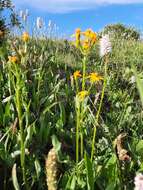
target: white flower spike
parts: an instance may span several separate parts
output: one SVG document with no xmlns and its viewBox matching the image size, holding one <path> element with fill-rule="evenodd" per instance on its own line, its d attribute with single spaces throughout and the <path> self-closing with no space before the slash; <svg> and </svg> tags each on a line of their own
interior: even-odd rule
<svg viewBox="0 0 143 190">
<path fill-rule="evenodd" d="M 139 175 L 138 173 L 134 179 L 134 182 L 135 186 L 134 190 L 143 190 L 143 176 L 140 172 Z"/>
<path fill-rule="evenodd" d="M 43 21 L 39 16 L 37 19 L 37 23 L 36 24 L 38 29 L 42 28 L 43 26 Z"/>
<path fill-rule="evenodd" d="M 103 57 L 109 53 L 111 52 L 112 48 L 110 40 L 108 35 L 106 35 L 102 36 L 102 38 L 100 40 L 100 56 Z"/>
</svg>

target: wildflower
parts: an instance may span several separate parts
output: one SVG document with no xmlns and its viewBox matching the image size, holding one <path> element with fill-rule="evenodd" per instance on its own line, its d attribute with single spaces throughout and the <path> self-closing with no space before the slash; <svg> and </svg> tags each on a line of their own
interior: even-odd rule
<svg viewBox="0 0 143 190">
<path fill-rule="evenodd" d="M 52 24 L 52 22 L 53 21 L 49 20 L 48 25 L 49 28 L 51 28 Z"/>
<path fill-rule="evenodd" d="M 13 63 L 17 63 L 18 59 L 17 56 L 8 56 L 9 61 Z"/>
<path fill-rule="evenodd" d="M 79 47 L 80 43 L 80 40 L 81 32 L 80 28 L 77 28 L 75 32 L 76 43 L 76 47 Z"/>
<path fill-rule="evenodd" d="M 29 32 L 24 32 L 22 36 L 22 40 L 25 42 L 28 42 L 30 37 L 28 33 Z"/>
<path fill-rule="evenodd" d="M 132 76 L 130 79 L 130 83 L 132 83 L 132 84 L 136 82 L 136 80 L 135 76 Z"/>
<path fill-rule="evenodd" d="M 52 148 L 49 152 L 47 157 L 46 160 L 46 172 L 47 182 L 48 190 L 57 190 L 57 167 L 58 169 L 57 162 L 57 156 L 56 152 L 54 148 Z"/>
<path fill-rule="evenodd" d="M 87 77 L 90 79 L 91 83 L 101 81 L 99 80 L 104 80 L 102 79 L 104 78 L 96 73 L 89 73 L 91 74 Z"/>
<path fill-rule="evenodd" d="M 97 36 L 95 32 L 92 32 L 90 36 L 91 38 L 91 43 L 92 45 L 96 42 L 97 38 Z"/>
<path fill-rule="evenodd" d="M 74 79 L 76 80 L 77 78 L 82 76 L 80 72 L 81 71 L 75 71 L 73 74 Z"/>
<path fill-rule="evenodd" d="M 82 47 L 84 51 L 88 51 L 90 48 L 90 44 L 88 40 L 87 40 L 83 42 Z"/>
<path fill-rule="evenodd" d="M 25 11 L 25 15 L 28 16 L 29 16 L 29 10 L 27 8 Z"/>
<path fill-rule="evenodd" d="M 83 35 L 85 35 L 85 36 L 90 38 L 92 33 L 94 32 L 90 29 L 87 29 L 84 33 L 83 31 Z"/>
<path fill-rule="evenodd" d="M 81 91 L 78 93 L 78 97 L 82 102 L 88 94 L 88 91 L 84 90 L 85 91 Z"/>
<path fill-rule="evenodd" d="M 36 24 L 38 29 L 42 28 L 43 26 L 43 20 L 39 17 L 38 16 Z"/>
<path fill-rule="evenodd" d="M 24 11 L 22 10 L 20 10 L 19 15 L 22 19 L 24 15 Z"/>
<path fill-rule="evenodd" d="M 20 10 L 19 15 L 23 20 L 25 23 L 27 20 L 27 18 L 29 14 L 29 10 L 28 9 L 24 10 L 26 11 Z"/>
<path fill-rule="evenodd" d="M 135 189 L 133 190 L 143 190 L 143 176 L 140 172 L 139 175 L 138 173 L 134 179 Z"/>
<path fill-rule="evenodd" d="M 87 29 L 84 33 L 83 31 L 83 36 L 84 34 L 86 38 L 87 37 L 89 40 L 91 44 L 91 46 L 94 44 L 97 38 L 97 37 L 96 33 L 91 30 L 92 29 Z"/>
<path fill-rule="evenodd" d="M 106 55 L 111 52 L 112 49 L 110 40 L 108 35 L 104 35 L 100 40 L 100 56 L 102 57 Z"/>
</svg>

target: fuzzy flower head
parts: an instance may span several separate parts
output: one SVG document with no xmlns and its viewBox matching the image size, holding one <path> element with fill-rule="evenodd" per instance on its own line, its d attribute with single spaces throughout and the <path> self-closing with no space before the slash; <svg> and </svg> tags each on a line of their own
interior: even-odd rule
<svg viewBox="0 0 143 190">
<path fill-rule="evenodd" d="M 39 29 L 43 27 L 43 20 L 39 17 L 37 17 L 36 25 L 38 29 Z"/>
<path fill-rule="evenodd" d="M 27 32 L 23 32 L 22 39 L 24 42 L 28 42 L 30 38 L 29 33 Z"/>
<path fill-rule="evenodd" d="M 111 52 L 112 48 L 110 40 L 108 35 L 106 35 L 102 36 L 102 38 L 100 40 L 100 56 L 103 57 L 109 53 Z"/>
<path fill-rule="evenodd" d="M 80 72 L 81 71 L 75 71 L 73 74 L 73 76 L 75 80 L 80 77 L 82 76 Z"/>
<path fill-rule="evenodd" d="M 103 77 L 96 73 L 89 73 L 91 74 L 87 77 L 89 78 L 91 83 L 98 82 L 101 80 L 103 80 Z"/>
<path fill-rule="evenodd" d="M 139 175 L 138 173 L 134 179 L 134 182 L 135 186 L 134 190 L 143 190 L 143 176 L 140 172 Z"/>
</svg>

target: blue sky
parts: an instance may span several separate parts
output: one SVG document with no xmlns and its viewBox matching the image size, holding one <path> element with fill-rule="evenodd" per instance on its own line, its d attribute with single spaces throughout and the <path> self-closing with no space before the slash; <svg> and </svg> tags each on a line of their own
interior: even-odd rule
<svg viewBox="0 0 143 190">
<path fill-rule="evenodd" d="M 75 28 L 79 27 L 82 29 L 91 28 L 96 31 L 101 30 L 105 25 L 113 23 L 122 23 L 127 25 L 134 26 L 141 30 L 143 29 L 143 0 L 86 0 L 29 0 L 13 0 L 16 7 L 17 11 L 22 10 L 29 9 L 29 22 L 32 23 L 36 20 L 36 17 L 42 17 L 47 24 L 50 19 L 58 26 L 61 33 L 71 34 L 74 32 Z"/>
</svg>

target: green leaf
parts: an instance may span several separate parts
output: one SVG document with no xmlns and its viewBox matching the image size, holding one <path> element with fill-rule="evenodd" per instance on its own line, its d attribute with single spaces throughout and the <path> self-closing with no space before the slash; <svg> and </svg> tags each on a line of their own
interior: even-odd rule
<svg viewBox="0 0 143 190">
<path fill-rule="evenodd" d="M 15 189 L 16 190 L 20 190 L 20 189 L 17 178 L 16 168 L 16 164 L 14 164 L 12 170 L 12 177 L 13 185 Z"/>
<path fill-rule="evenodd" d="M 59 151 L 61 147 L 61 143 L 60 143 L 55 135 L 52 135 L 52 143 L 57 153 Z"/>
<path fill-rule="evenodd" d="M 110 184 L 109 184 L 106 189 L 107 190 L 115 190 L 115 186 L 114 182 Z"/>
<path fill-rule="evenodd" d="M 143 140 L 140 140 L 136 146 L 136 152 L 140 154 L 138 155 L 142 155 L 143 157 Z"/>
<path fill-rule="evenodd" d="M 86 169 L 87 173 L 86 171 L 87 182 L 88 190 L 94 190 L 94 179 L 92 163 L 88 155 L 87 154 L 86 152 L 84 156 L 84 157 Z"/>
<path fill-rule="evenodd" d="M 38 159 L 36 159 L 34 163 L 35 165 L 35 166 L 37 177 L 38 180 L 41 172 L 41 167 Z"/>
<path fill-rule="evenodd" d="M 143 83 L 139 76 L 138 75 L 136 69 L 134 65 L 132 65 L 133 70 L 136 80 L 137 86 L 139 93 L 142 104 L 143 106 Z"/>
<path fill-rule="evenodd" d="M 75 190 L 76 184 L 76 176 L 73 176 L 72 180 L 71 181 L 71 187 L 70 188 L 71 190 Z"/>
</svg>

